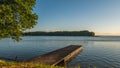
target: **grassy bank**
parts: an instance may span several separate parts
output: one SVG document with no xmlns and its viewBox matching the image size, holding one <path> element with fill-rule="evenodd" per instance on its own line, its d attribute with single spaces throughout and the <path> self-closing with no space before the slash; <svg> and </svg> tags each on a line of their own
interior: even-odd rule
<svg viewBox="0 0 120 68">
<path fill-rule="evenodd" d="M 0 68 L 64 68 L 66 67 L 54 66 L 46 65 L 34 63 L 30 63 L 16 62 L 7 62 L 3 60 L 0 60 Z M 96 66 L 91 66 L 93 67 L 89 66 L 86 68 L 96 68 Z M 79 66 L 75 66 L 77 67 L 68 67 L 71 68 L 82 68 Z"/>
<path fill-rule="evenodd" d="M 0 68 L 63 68 L 65 67 L 54 66 L 46 65 L 33 63 L 25 63 L 21 62 L 23 63 L 19 62 L 8 62 L 1 60 L 0 61 Z"/>
</svg>

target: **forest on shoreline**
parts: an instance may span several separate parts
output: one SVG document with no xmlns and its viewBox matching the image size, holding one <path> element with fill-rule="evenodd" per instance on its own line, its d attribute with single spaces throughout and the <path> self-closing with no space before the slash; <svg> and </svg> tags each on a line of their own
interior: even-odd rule
<svg viewBox="0 0 120 68">
<path fill-rule="evenodd" d="M 89 30 L 85 30 L 83 31 L 62 31 L 48 32 L 40 31 L 30 32 L 26 32 L 22 35 L 27 36 L 95 36 L 95 33 L 93 32 L 87 31 Z"/>
</svg>

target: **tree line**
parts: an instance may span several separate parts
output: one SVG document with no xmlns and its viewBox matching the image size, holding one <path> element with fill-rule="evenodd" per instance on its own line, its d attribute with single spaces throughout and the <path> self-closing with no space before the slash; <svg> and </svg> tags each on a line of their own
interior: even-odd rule
<svg viewBox="0 0 120 68">
<path fill-rule="evenodd" d="M 86 30 L 82 31 L 63 31 L 49 32 L 43 32 L 39 31 L 33 32 L 26 32 L 25 31 L 24 36 L 95 36 L 95 33 L 93 32 L 87 31 L 89 30 Z"/>
</svg>

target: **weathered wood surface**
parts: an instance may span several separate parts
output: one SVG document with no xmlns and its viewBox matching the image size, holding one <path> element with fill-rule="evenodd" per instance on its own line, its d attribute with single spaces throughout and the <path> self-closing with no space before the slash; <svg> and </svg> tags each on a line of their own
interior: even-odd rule
<svg viewBox="0 0 120 68">
<path fill-rule="evenodd" d="M 27 60 L 24 62 L 29 62 L 38 63 L 52 65 L 56 65 L 61 62 L 65 62 L 68 61 L 74 57 L 80 52 L 84 49 L 83 48 L 81 45 L 71 45 L 66 47 L 50 52 L 46 54 L 44 54 L 40 56 L 35 57 Z"/>
</svg>

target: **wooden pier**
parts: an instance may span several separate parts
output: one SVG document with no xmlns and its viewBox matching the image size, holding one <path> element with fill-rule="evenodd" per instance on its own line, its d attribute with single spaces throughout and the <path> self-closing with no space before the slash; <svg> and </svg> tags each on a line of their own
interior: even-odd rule
<svg viewBox="0 0 120 68">
<path fill-rule="evenodd" d="M 25 61 L 26 62 L 38 63 L 42 64 L 53 65 L 53 66 L 57 65 L 61 63 L 63 64 L 68 61 L 69 61 L 83 50 L 83 47 L 80 45 L 71 45 L 66 47 L 50 52 L 46 54 L 43 54 L 43 55 L 32 58 Z"/>
</svg>

